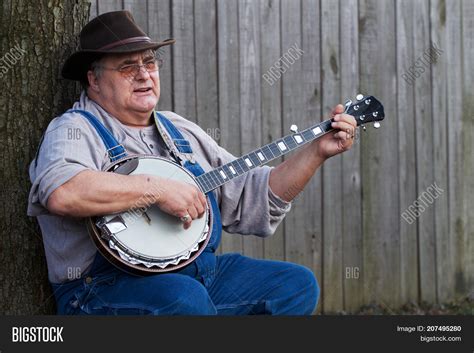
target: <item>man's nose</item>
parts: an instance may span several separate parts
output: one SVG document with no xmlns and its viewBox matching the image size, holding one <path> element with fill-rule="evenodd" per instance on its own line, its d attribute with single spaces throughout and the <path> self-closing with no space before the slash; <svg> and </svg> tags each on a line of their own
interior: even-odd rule
<svg viewBox="0 0 474 353">
<path fill-rule="evenodd" d="M 141 65 L 139 68 L 138 72 L 135 77 L 135 79 L 148 79 L 150 77 L 150 73 L 147 70 L 144 65 Z"/>
</svg>

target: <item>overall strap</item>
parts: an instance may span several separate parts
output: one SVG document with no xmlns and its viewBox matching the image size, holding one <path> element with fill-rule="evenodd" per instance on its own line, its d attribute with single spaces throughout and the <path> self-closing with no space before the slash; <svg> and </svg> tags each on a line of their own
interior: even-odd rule
<svg viewBox="0 0 474 353">
<path fill-rule="evenodd" d="M 192 149 L 189 142 L 183 136 L 173 123 L 163 115 L 155 111 L 155 121 L 158 129 L 165 143 L 172 154 L 176 154 L 175 159 L 194 175 L 198 176 L 204 173 L 204 171 L 200 165 L 192 157 Z M 222 228 L 220 212 L 214 193 L 212 191 L 207 194 L 208 196 L 212 207 L 213 223 L 211 238 L 207 246 L 206 251 L 210 251 L 214 252 L 218 246 L 221 238 Z M 168 135 L 163 131 L 163 127 L 167 131 Z M 172 141 L 168 140 L 171 138 Z"/>
<path fill-rule="evenodd" d="M 75 109 L 71 109 L 66 112 L 71 113 L 79 113 L 85 117 L 96 130 L 103 142 L 106 147 L 109 158 L 111 162 L 113 162 L 127 155 L 125 149 L 114 137 L 109 131 L 93 114 L 89 112 L 84 110 Z"/>
<path fill-rule="evenodd" d="M 193 175 L 198 176 L 204 173 L 204 171 L 200 165 L 196 162 L 192 156 L 193 152 L 189 141 L 185 139 L 181 133 L 172 122 L 163 115 L 155 111 L 155 122 L 160 133 L 168 148 L 172 154 L 176 154 L 175 159 L 187 169 L 193 173 Z M 167 134 L 163 132 L 163 128 L 166 130 Z M 171 142 L 169 138 L 171 138 Z"/>
<path fill-rule="evenodd" d="M 186 160 L 192 163 L 195 163 L 193 156 L 193 152 L 191 147 L 188 141 L 182 136 L 181 132 L 177 129 L 173 123 L 163 115 L 155 111 L 154 114 L 155 120 L 155 124 L 169 151 L 172 157 L 180 164 L 184 166 Z"/>
</svg>

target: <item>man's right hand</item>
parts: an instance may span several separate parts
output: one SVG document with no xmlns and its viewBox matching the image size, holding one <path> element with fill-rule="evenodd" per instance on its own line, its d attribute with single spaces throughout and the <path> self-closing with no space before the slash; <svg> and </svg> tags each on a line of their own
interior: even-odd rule
<svg viewBox="0 0 474 353">
<path fill-rule="evenodd" d="M 197 187 L 188 183 L 164 178 L 160 178 L 158 177 L 156 181 L 160 193 L 156 199 L 157 206 L 163 211 L 179 218 L 189 215 L 190 219 L 184 223 L 185 230 L 190 227 L 192 220 L 200 218 L 204 215 L 207 205 L 206 197 Z"/>
</svg>

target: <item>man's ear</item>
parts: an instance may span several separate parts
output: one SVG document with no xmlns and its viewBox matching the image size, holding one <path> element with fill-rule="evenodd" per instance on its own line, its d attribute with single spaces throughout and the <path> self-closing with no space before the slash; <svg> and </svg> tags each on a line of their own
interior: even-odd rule
<svg viewBox="0 0 474 353">
<path fill-rule="evenodd" d="M 94 72 L 91 70 L 90 69 L 87 73 L 87 77 L 89 85 L 89 88 L 93 91 L 97 93 L 100 91 L 98 83 L 98 79 Z"/>
</svg>

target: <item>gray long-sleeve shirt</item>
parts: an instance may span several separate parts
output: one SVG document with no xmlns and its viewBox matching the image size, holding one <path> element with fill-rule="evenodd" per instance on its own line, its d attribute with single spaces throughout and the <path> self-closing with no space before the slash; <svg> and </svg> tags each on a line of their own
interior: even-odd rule
<svg viewBox="0 0 474 353">
<path fill-rule="evenodd" d="M 29 171 L 32 184 L 28 206 L 28 215 L 37 217 L 42 232 L 48 267 L 50 282 L 61 283 L 71 279 L 71 273 L 86 273 L 91 265 L 96 252 L 96 248 L 89 236 L 84 220 L 58 216 L 49 212 L 46 207 L 48 199 L 52 192 L 82 171 L 89 170 L 102 171 L 110 163 L 105 147 L 97 132 L 83 116 L 77 113 L 66 113 L 51 121 L 47 129 L 36 159 L 32 161 Z M 263 166 L 255 169 L 223 185 L 215 191 L 220 208 L 223 229 L 230 233 L 251 234 L 266 236 L 273 234 L 276 228 L 292 205 L 282 200 L 270 190 L 268 181 L 271 168 Z M 125 148 L 129 154 L 144 154 L 170 157 L 159 133 L 154 125 L 140 129 L 128 127 L 112 116 L 83 92 L 79 100 L 74 104 L 73 109 L 87 110 L 96 116 Z M 222 148 L 197 125 L 172 112 L 161 112 L 175 124 L 190 143 L 196 159 L 205 171 L 234 160 L 234 156 Z"/>
</svg>

